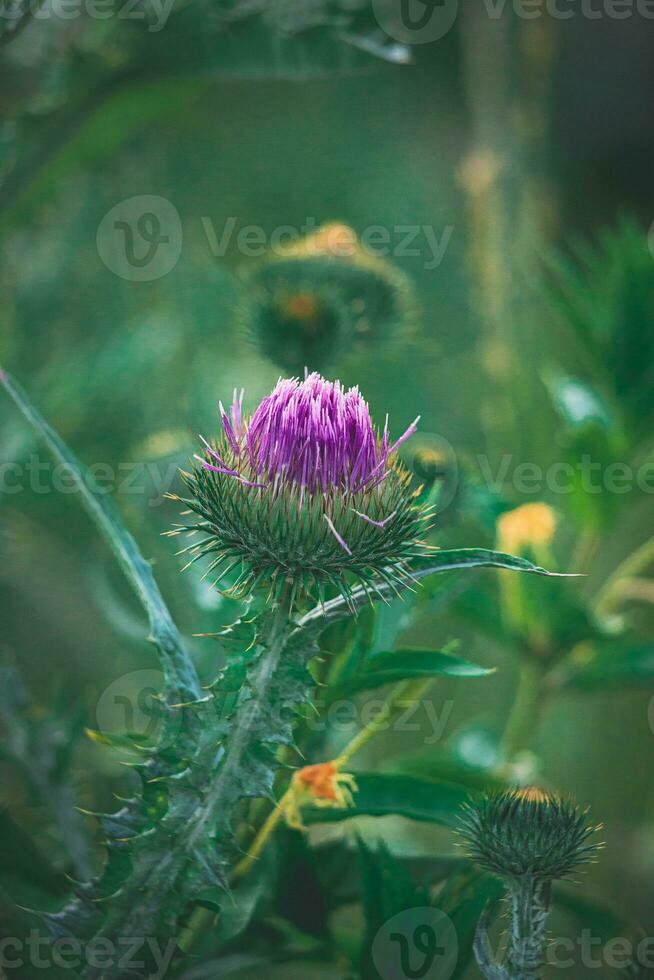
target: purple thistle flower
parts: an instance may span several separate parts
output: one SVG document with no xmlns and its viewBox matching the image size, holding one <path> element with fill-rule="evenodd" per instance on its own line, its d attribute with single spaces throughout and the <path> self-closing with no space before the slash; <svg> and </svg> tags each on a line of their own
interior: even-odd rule
<svg viewBox="0 0 654 980">
<path fill-rule="evenodd" d="M 183 502 L 200 518 L 198 523 L 178 528 L 205 534 L 186 549 L 192 561 L 210 556 L 209 572 L 218 571 L 217 579 L 241 564 L 243 576 L 239 583 L 246 589 L 261 581 L 293 581 L 301 590 L 313 583 L 330 583 L 347 593 L 350 576 L 374 587 L 376 582 L 406 581 L 405 561 L 426 552 L 418 536 L 427 518 L 427 509 L 415 501 L 415 494 L 408 490 L 409 476 L 395 457 L 398 447 L 416 431 L 417 418 L 400 437 L 391 443 L 387 419 L 381 434 L 374 428 L 367 404 L 356 387 L 348 389 L 313 372 L 303 379 L 280 379 L 271 394 L 263 399 L 249 419 L 242 414 L 243 393 L 235 394 L 228 412 L 220 403 L 221 433 L 213 444 L 203 438 L 204 452 L 195 456 L 200 466 L 184 476 L 192 496 Z"/>
<path fill-rule="evenodd" d="M 356 387 L 344 390 L 339 381 L 329 382 L 314 372 L 301 381 L 297 379 L 280 379 L 273 392 L 260 403 L 247 426 L 242 421 L 241 405 L 243 394 L 234 397 L 229 416 L 220 404 L 221 419 L 228 444 L 237 457 L 246 454 L 252 470 L 264 486 L 281 482 L 294 485 L 312 494 L 337 489 L 355 494 L 371 490 L 387 477 L 389 457 L 416 431 L 419 416 L 398 440 L 389 446 L 387 422 L 381 440 L 376 435 L 367 404 Z M 202 460 L 203 467 L 242 478 L 238 472 L 229 467 L 208 444 L 207 451 L 214 461 Z"/>
</svg>

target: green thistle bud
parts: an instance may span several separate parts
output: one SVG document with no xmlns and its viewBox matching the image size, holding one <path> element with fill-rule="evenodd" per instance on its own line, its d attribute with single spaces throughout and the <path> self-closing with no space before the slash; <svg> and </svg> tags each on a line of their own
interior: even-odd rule
<svg viewBox="0 0 654 980">
<path fill-rule="evenodd" d="M 406 277 L 387 261 L 371 255 L 361 247 L 354 230 L 336 223 L 323 226 L 315 233 L 285 248 L 256 266 L 246 277 L 248 300 L 244 313 L 247 331 L 255 340 L 266 356 L 289 372 L 301 371 L 307 364 L 314 368 L 321 368 L 333 359 L 341 346 L 351 349 L 353 345 L 373 340 L 377 344 L 410 320 L 410 290 Z"/>
<path fill-rule="evenodd" d="M 205 441 L 204 454 L 196 456 L 198 465 L 183 476 L 192 495 L 183 501 L 199 522 L 180 526 L 173 533 L 188 531 L 200 536 L 188 549 L 192 561 L 210 556 L 209 570 L 217 573 L 217 580 L 239 566 L 242 574 L 233 588 L 243 593 L 260 584 L 292 583 L 296 592 L 332 584 L 347 597 L 351 581 L 374 587 L 381 582 L 400 585 L 409 581 L 404 562 L 429 550 L 419 539 L 431 508 L 416 504 L 416 494 L 407 488 L 411 478 L 394 456 L 397 449 L 415 430 L 417 420 L 392 444 L 386 426 L 381 434 L 374 429 L 366 404 L 356 388 L 347 390 L 314 374 L 302 381 L 281 379 L 271 395 L 264 399 L 249 420 L 242 417 L 241 400 L 235 396 L 229 416 L 221 406 L 223 432 L 212 445 Z"/>
<path fill-rule="evenodd" d="M 466 805 L 459 830 L 469 857 L 482 868 L 508 880 L 524 878 L 546 882 L 568 877 L 575 868 L 591 860 L 600 845 L 589 840 L 598 828 L 588 824 L 585 812 L 581 812 L 573 803 L 534 788 L 525 791 L 514 790 L 488 795 L 480 801 Z"/>
</svg>

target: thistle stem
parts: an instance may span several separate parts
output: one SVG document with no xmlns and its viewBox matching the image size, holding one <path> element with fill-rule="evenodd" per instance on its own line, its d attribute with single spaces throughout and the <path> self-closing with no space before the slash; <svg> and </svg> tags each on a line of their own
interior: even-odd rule
<svg viewBox="0 0 654 980">
<path fill-rule="evenodd" d="M 610 615 L 614 610 L 616 602 L 620 597 L 619 584 L 623 579 L 635 577 L 654 562 L 654 536 L 632 552 L 625 560 L 620 563 L 597 593 L 594 604 L 596 615 L 601 618 Z"/>
<path fill-rule="evenodd" d="M 287 639 L 290 614 L 290 592 L 286 586 L 281 596 L 265 642 L 266 647 L 254 681 L 259 699 L 264 698 L 273 678 Z M 230 777 L 232 771 L 240 766 L 249 743 L 249 736 L 254 718 L 258 709 L 258 701 L 251 701 L 247 707 L 236 730 L 232 735 L 230 757 L 213 787 L 209 804 L 191 832 L 194 837 L 200 837 L 204 831 L 204 824 L 208 816 L 214 812 L 214 805 L 219 802 L 225 780 Z M 196 908 L 190 917 L 187 925 L 178 938 L 179 946 L 187 952 L 191 949 L 200 935 L 216 916 L 215 912 L 201 906 Z M 230 878 L 237 877 L 243 861 L 234 868 Z M 268 836 L 273 832 L 274 824 L 268 832 Z M 265 839 L 261 846 L 265 846 Z"/>
<path fill-rule="evenodd" d="M 234 868 L 231 876 L 234 881 L 245 876 L 253 865 L 259 858 L 261 854 L 283 816 L 292 797 L 293 790 L 290 786 L 283 795 L 275 807 L 270 813 L 250 846 L 247 854 Z"/>
<path fill-rule="evenodd" d="M 507 966 L 511 980 L 539 980 L 543 966 L 546 937 L 545 927 L 549 911 L 549 902 L 550 886 L 549 882 L 536 881 L 530 876 L 525 876 L 512 882 L 510 886 L 511 918 L 511 931 L 509 945 L 507 952 Z"/>
</svg>

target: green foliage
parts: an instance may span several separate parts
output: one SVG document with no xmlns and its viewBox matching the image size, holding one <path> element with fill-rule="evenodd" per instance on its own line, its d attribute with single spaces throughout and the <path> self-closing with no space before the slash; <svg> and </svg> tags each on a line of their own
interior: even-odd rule
<svg viewBox="0 0 654 980">
<path fill-rule="evenodd" d="M 89 513 L 106 536 L 150 616 L 151 634 L 158 647 L 167 682 L 165 720 L 157 747 L 147 761 L 133 765 L 141 777 L 142 795 L 135 795 L 118 813 L 100 816 L 107 842 L 108 859 L 101 878 L 79 886 L 75 897 L 61 912 L 41 916 L 54 937 L 170 936 L 190 902 L 206 888 L 227 886 L 226 867 L 232 847 L 232 813 L 242 799 L 271 795 L 276 764 L 274 754 L 278 746 L 291 743 L 294 710 L 307 699 L 311 680 L 305 665 L 316 650 L 306 643 L 292 657 L 286 610 L 266 614 L 258 625 L 257 644 L 229 662 L 224 689 L 217 685 L 217 696 L 201 697 L 197 676 L 146 564 L 115 513 L 93 485 L 89 476 L 6 375 L 3 381 L 22 411 L 70 469 L 82 491 Z M 171 703 L 182 694 L 186 701 Z"/>
<path fill-rule="evenodd" d="M 91 873 L 91 858 L 90 847 L 80 815 L 75 809 L 77 794 L 70 772 L 73 751 L 82 728 L 82 720 L 79 713 L 68 719 L 59 705 L 47 713 L 41 712 L 34 703 L 14 663 L 6 657 L 0 660 L 0 732 L 2 736 L 0 759 L 12 765 L 23 778 L 30 793 L 53 821 L 59 838 L 65 850 L 67 864 L 74 875 L 82 879 Z M 6 829 L 0 834 L 7 855 L 12 855 L 12 863 L 19 854 L 27 861 L 29 853 L 38 849 L 19 841 L 24 835 L 5 811 L 0 811 Z M 58 877 L 42 858 L 35 862 L 37 873 L 52 884 Z"/>
<path fill-rule="evenodd" d="M 351 695 L 361 691 L 375 689 L 384 685 L 402 681 L 441 676 L 460 677 L 484 677 L 493 671 L 448 653 L 430 650 L 397 649 L 399 650 L 375 652 L 366 658 L 357 672 L 349 673 L 341 680 L 337 677 L 328 690 L 329 700 L 336 700 L 346 694 Z"/>
<path fill-rule="evenodd" d="M 645 233 L 635 220 L 624 216 L 615 228 L 601 232 L 597 247 L 580 241 L 573 245 L 571 257 L 551 259 L 548 299 L 569 334 L 577 370 L 584 380 L 577 390 L 570 388 L 569 397 L 561 400 L 561 408 L 569 410 L 571 423 L 580 426 L 606 425 L 610 417 L 602 404 L 602 398 L 611 406 L 610 412 L 638 435 L 654 410 L 652 396 L 654 376 L 654 344 L 650 327 L 654 313 L 654 271 Z M 587 394 L 582 389 L 584 383 L 590 388 Z M 599 397 L 592 391 L 597 384 Z"/>
<path fill-rule="evenodd" d="M 654 676 L 654 649 L 648 643 L 632 647 L 627 644 L 621 645 L 608 639 L 579 648 L 551 677 L 551 682 L 555 689 L 590 691 L 647 684 Z"/>
<path fill-rule="evenodd" d="M 54 937 L 75 937 L 87 940 L 133 935 L 165 938 L 178 932 L 187 908 L 210 890 L 228 890 L 228 871 L 234 852 L 234 815 L 244 800 L 272 797 L 279 749 L 294 744 L 294 722 L 298 708 L 308 701 L 313 680 L 306 667 L 319 650 L 315 640 L 326 624 L 348 612 L 356 600 L 355 590 L 295 622 L 290 616 L 290 595 L 283 591 L 275 607 L 236 624 L 227 634 L 231 642 L 247 639 L 231 656 L 222 676 L 202 696 L 194 667 L 157 588 L 149 568 L 116 513 L 85 470 L 34 409 L 15 383 L 5 375 L 3 383 L 24 415 L 70 472 L 90 515 L 112 547 L 128 579 L 149 615 L 151 636 L 160 654 L 165 680 L 163 696 L 164 722 L 156 745 L 143 761 L 131 764 L 141 779 L 141 789 L 117 813 L 98 815 L 106 838 L 107 860 L 101 876 L 78 886 L 74 896 L 60 912 L 40 915 Z M 354 811 L 346 815 L 391 813 L 450 824 L 465 792 L 452 785 L 423 782 L 406 776 L 372 774 L 361 778 Z M 495 564 L 530 571 L 542 571 L 529 563 L 503 555 L 479 551 L 438 554 L 431 566 L 417 569 L 415 578 L 454 567 Z M 431 654 L 429 669 L 417 665 L 413 654 L 406 655 L 408 673 L 431 677 L 435 672 L 469 676 L 485 673 L 481 668 L 442 654 Z M 386 680 L 395 678 L 387 653 L 369 659 L 373 671 Z M 106 978 L 120 977 L 120 968 L 114 967 L 101 973 Z M 90 979 L 99 974 L 93 966 L 84 975 Z M 249 910 L 236 930 L 244 927 L 253 907 Z M 338 810 L 329 810 L 334 819 L 339 819 Z M 378 593 L 387 588 L 382 578 Z"/>
<path fill-rule="evenodd" d="M 197 955 L 168 972 L 185 980 L 357 977 L 365 906 L 369 939 L 397 909 L 425 900 L 449 914 L 460 940 L 454 980 L 468 978 L 477 919 L 490 928 L 504 888 L 496 878 L 442 853 L 467 795 L 533 781 L 578 792 L 607 814 L 611 849 L 578 889 L 553 887 L 557 928 L 610 938 L 632 934 L 611 903 L 651 928 L 647 775 L 652 756 L 645 706 L 652 675 L 651 503 L 647 492 L 590 491 L 577 464 L 651 464 L 654 269 L 644 230 L 633 218 L 614 222 L 603 152 L 583 161 L 583 181 L 570 168 L 541 174 L 536 144 L 546 128 L 545 80 L 586 93 L 587 51 L 557 71 L 547 60 L 558 39 L 526 21 L 491 40 L 462 6 L 455 28 L 435 44 L 405 46 L 389 38 L 377 20 L 379 5 L 357 0 L 203 0 L 175 3 L 162 25 L 160 3 L 143 0 L 130 8 L 144 19 L 94 17 L 84 1 L 73 19 L 20 2 L 0 22 L 6 117 L 0 136 L 0 219 L 5 243 L 0 351 L 82 458 L 112 467 L 153 467 L 153 494 L 115 487 L 129 536 L 105 493 L 8 379 L 6 384 L 34 431 L 2 415 L 2 642 L 20 654 L 20 675 L 11 654 L 0 663 L 0 918 L 5 936 L 20 936 L 25 920 L 14 904 L 46 909 L 54 935 L 113 936 L 148 928 Z M 177 576 L 177 564 L 159 534 L 172 519 L 162 491 L 183 492 L 174 471 L 215 417 L 215 394 L 246 378 L 249 391 L 266 391 L 279 365 L 300 373 L 306 363 L 365 386 L 373 403 L 399 416 L 410 402 L 424 418 L 424 450 L 413 440 L 412 487 L 425 480 L 434 493 L 438 552 L 411 568 L 416 591 L 379 580 L 377 595 L 352 580 L 344 598 L 326 581 L 324 606 L 302 607 L 279 635 L 275 609 L 227 600 L 194 575 Z M 359 785 L 352 807 L 302 807 L 309 833 L 279 827 L 243 878 L 235 872 L 289 784 L 292 767 L 326 760 L 342 748 L 344 733 L 329 711 L 337 699 L 396 696 L 392 684 L 433 679 L 455 706 L 443 743 L 421 745 L 387 732 L 350 766 Z M 164 196 L 181 214 L 184 247 L 169 275 L 146 283 L 123 282 L 100 262 L 95 244 L 100 219 L 119 201 L 144 193 Z M 348 221 L 354 237 L 377 225 L 391 232 L 392 263 L 295 254 L 245 262 L 236 231 L 222 255 L 214 251 L 206 226 L 250 222 L 265 236 L 313 217 Z M 523 499 L 502 476 L 492 489 L 479 460 L 496 457 L 572 467 L 571 493 L 543 489 L 559 520 L 550 555 L 497 553 L 497 517 Z M 157 656 L 162 669 L 161 724 L 155 743 L 101 730 L 92 749 L 78 738 L 104 685 Z M 547 185 L 563 242 L 592 215 L 588 238 L 547 259 L 540 296 L 522 286 L 523 261 L 549 250 L 534 199 Z M 535 928 L 515 932 L 510 962 L 485 961 L 489 976 L 536 973 L 545 901 L 524 896 Z M 31 492 L 26 485 L 39 434 L 45 437 L 76 492 Z M 515 726 L 512 683 L 536 664 L 539 687 Z M 129 591 L 105 557 L 108 543 L 145 611 L 156 651 L 146 649 Z M 361 857 L 363 896 L 350 842 L 357 832 L 387 842 Z M 502 135 L 502 171 L 478 153 L 486 130 Z M 421 235 L 455 228 L 435 267 Z M 97 828 L 74 807 L 111 809 L 113 795 L 123 798 L 120 812 L 100 815 Z M 538 573 L 525 576 L 462 573 L 483 566 Z M 629 200 L 649 222 L 649 205 L 634 181 Z M 615 133 L 605 121 L 592 134 L 608 152 Z M 97 542 L 73 499 L 83 502 L 105 540 Z M 480 76 L 475 59 L 486 49 L 502 55 Z M 544 580 L 542 564 L 586 576 Z M 631 127 L 628 170 L 636 174 L 638 133 Z M 444 435 L 457 446 L 451 455 L 428 452 Z M 464 143 L 472 151 L 455 177 L 454 158 Z M 411 852 L 415 882 L 394 854 Z M 465 660 L 449 653 L 451 636 L 460 636 Z M 621 975 L 642 980 L 652 972 L 635 965 Z M 401 227 L 419 232 L 403 253 Z M 614 44 L 616 78 L 627 49 Z M 310 691 L 324 709 L 313 724 Z M 415 317 L 413 288 L 427 317 Z M 623 165 L 610 174 L 618 193 Z M 107 859 L 98 881 L 88 873 Z"/>
<path fill-rule="evenodd" d="M 417 884 L 399 862 L 388 851 L 383 845 L 373 851 L 360 840 L 359 845 L 359 856 L 361 872 L 362 898 L 366 930 L 361 951 L 360 969 L 363 980 L 377 980 L 378 974 L 372 955 L 373 944 L 377 934 L 393 916 L 411 909 L 430 905 L 427 890 Z"/>
<path fill-rule="evenodd" d="M 415 820 L 432 822 L 451 827 L 457 827 L 460 807 L 470 795 L 465 788 L 445 782 L 429 781 L 395 773 L 373 772 L 356 772 L 357 789 L 352 806 L 346 808 L 310 809 L 303 811 L 303 818 L 309 824 L 347 820 L 360 816 L 385 816 L 393 814 Z"/>
</svg>

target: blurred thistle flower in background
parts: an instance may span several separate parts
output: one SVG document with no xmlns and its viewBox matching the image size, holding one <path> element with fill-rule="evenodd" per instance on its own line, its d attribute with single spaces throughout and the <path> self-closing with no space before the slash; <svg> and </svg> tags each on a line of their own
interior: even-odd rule
<svg viewBox="0 0 654 980">
<path fill-rule="evenodd" d="M 315 233 L 281 248 L 244 274 L 247 297 L 242 313 L 247 332 L 259 346 L 263 354 L 286 371 L 299 373 L 307 364 L 312 369 L 323 369 L 343 348 L 349 350 L 358 343 L 380 343 L 408 327 L 413 319 L 413 298 L 408 279 L 386 259 L 373 255 L 362 246 L 353 230 L 342 223 L 330 223 L 319 228 Z"/>
<path fill-rule="evenodd" d="M 524 878 L 545 882 L 566 878 L 579 866 L 590 861 L 602 845 L 589 840 L 599 828 L 588 823 L 586 811 L 581 811 L 574 803 L 534 787 L 522 790 L 513 790 L 496 793 L 466 805 L 460 822 L 459 833 L 468 856 L 480 867 L 508 880 Z"/>
<path fill-rule="evenodd" d="M 260 584 L 272 585 L 274 593 L 285 583 L 291 583 L 294 596 L 317 585 L 322 596 L 326 584 L 348 597 L 352 581 L 374 589 L 383 584 L 398 587 L 411 580 L 405 561 L 428 553 L 429 548 L 420 538 L 432 508 L 417 502 L 418 491 L 409 490 L 410 476 L 395 456 L 397 449 L 416 431 L 417 418 L 395 442 L 390 439 L 387 420 L 381 434 L 374 428 L 367 404 L 357 388 L 346 389 L 313 373 L 303 379 L 281 379 L 248 420 L 242 414 L 242 396 L 235 393 L 229 414 L 220 406 L 223 430 L 213 444 L 203 439 L 204 449 L 191 473 L 182 474 L 192 496 L 181 499 L 200 520 L 193 524 L 177 526 L 171 533 L 196 533 L 201 539 L 182 551 L 190 556 L 189 564 L 205 557 L 211 559 L 206 574 L 217 573 L 216 583 L 238 567 L 240 574 L 232 588 L 233 595 L 245 594 Z"/>
</svg>

